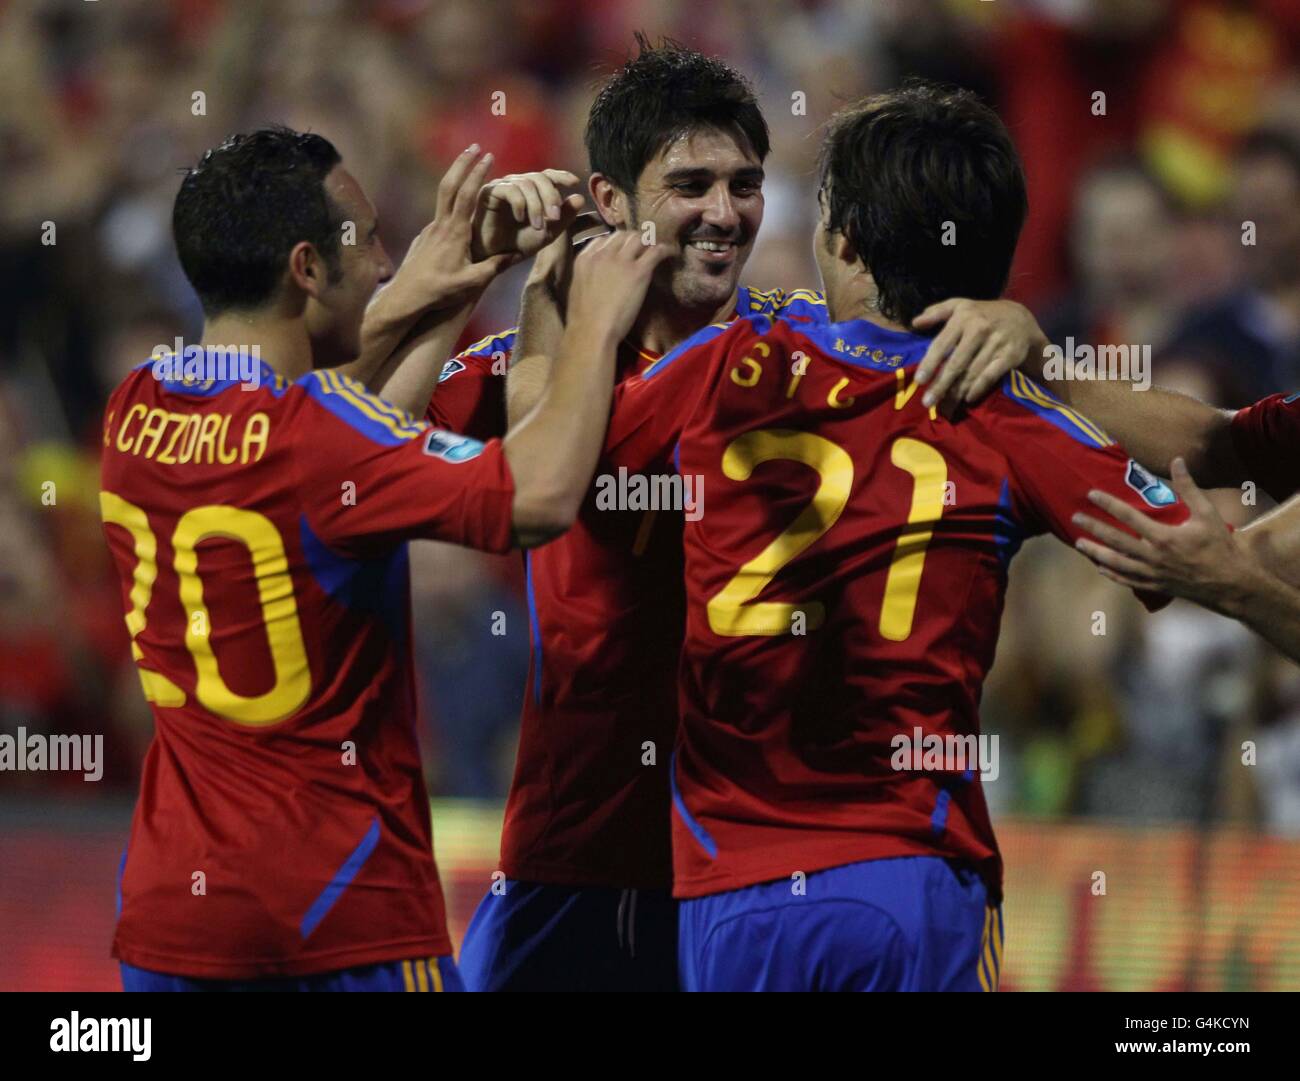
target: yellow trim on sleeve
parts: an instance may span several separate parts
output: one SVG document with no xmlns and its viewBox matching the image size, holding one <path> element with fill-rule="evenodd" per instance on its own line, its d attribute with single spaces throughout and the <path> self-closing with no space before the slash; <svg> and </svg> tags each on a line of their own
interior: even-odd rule
<svg viewBox="0 0 1300 1081">
<path fill-rule="evenodd" d="M 374 400 L 367 394 L 363 397 L 340 382 L 335 381 L 328 391 L 334 393 L 355 407 L 366 416 L 387 428 L 396 437 L 408 440 L 418 437 L 424 431 L 424 426 L 417 426 L 414 421 L 400 424 L 391 417 L 370 404 L 367 399 Z"/>
<path fill-rule="evenodd" d="M 1060 413 L 1068 419 L 1084 434 L 1103 447 L 1110 445 L 1113 441 L 1104 430 L 1084 416 L 1062 403 L 1051 398 L 1045 390 L 1019 371 L 1011 370 L 1011 391 L 1014 396 Z"/>
</svg>

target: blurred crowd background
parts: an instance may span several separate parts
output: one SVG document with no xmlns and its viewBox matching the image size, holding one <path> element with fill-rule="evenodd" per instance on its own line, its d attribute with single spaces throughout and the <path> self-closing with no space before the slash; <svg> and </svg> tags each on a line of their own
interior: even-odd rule
<svg viewBox="0 0 1300 1081">
<path fill-rule="evenodd" d="M 396 257 L 431 214 L 435 184 L 452 155 L 474 140 L 495 152 L 502 173 L 556 165 L 586 175 L 581 128 L 599 78 L 626 56 L 638 28 L 728 58 L 755 82 L 773 132 L 765 223 L 744 280 L 758 288 L 816 286 L 809 241 L 818 127 L 838 105 L 915 72 L 972 87 L 1000 110 L 1022 149 L 1032 207 L 1014 276 L 1013 295 L 1032 307 L 1055 340 L 1152 346 L 1155 379 L 1231 407 L 1300 383 L 1300 0 L 663 0 L 16 0 L 0 0 L 0 731 L 103 732 L 108 763 L 100 785 L 57 774 L 2 774 L 0 793 L 36 803 L 132 796 L 152 727 L 128 652 L 121 601 L 98 526 L 97 465 L 102 403 L 117 380 L 161 343 L 196 335 L 201 317 L 172 251 L 169 222 L 180 170 L 229 133 L 276 121 L 327 135 L 378 205 L 387 246 Z M 984 699 L 987 728 L 1001 735 L 1001 777 L 988 788 L 997 815 L 1094 816 L 1129 823 L 1214 823 L 1300 836 L 1300 676 L 1239 626 L 1179 602 L 1154 617 L 1052 539 L 1028 543 L 1015 562 L 998 659 Z M 517 563 L 422 542 L 413 551 L 425 746 L 432 791 L 444 797 L 500 798 L 508 783 L 529 646 Z M 493 287 L 466 340 L 514 325 L 519 273 Z M 1233 491 L 1220 494 L 1223 513 L 1239 524 L 1263 510 Z M 487 612 L 506 612 L 507 635 L 492 636 Z M 1242 767 L 1242 741 L 1257 741 L 1258 765 Z M 494 91 L 505 91 L 504 116 L 492 111 Z M 1243 244 L 1244 221 L 1255 222 L 1255 244 Z M 56 504 L 41 501 L 53 479 Z"/>
</svg>

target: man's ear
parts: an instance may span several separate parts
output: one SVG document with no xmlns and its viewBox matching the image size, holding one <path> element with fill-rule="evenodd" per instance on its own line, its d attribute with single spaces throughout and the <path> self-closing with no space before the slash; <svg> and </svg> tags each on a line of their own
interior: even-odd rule
<svg viewBox="0 0 1300 1081">
<path fill-rule="evenodd" d="M 838 260 L 849 265 L 858 264 L 858 268 L 862 269 L 860 257 L 854 244 L 843 231 L 832 234 L 833 253 Z"/>
<path fill-rule="evenodd" d="M 291 249 L 288 259 L 288 276 L 293 285 L 304 294 L 312 298 L 318 298 L 326 287 L 328 279 L 328 269 L 318 250 L 309 241 L 301 241 Z"/>
<path fill-rule="evenodd" d="M 605 224 L 617 228 L 627 225 L 629 220 L 626 194 L 603 174 L 593 172 L 588 182 L 589 191 L 592 201 Z"/>
</svg>

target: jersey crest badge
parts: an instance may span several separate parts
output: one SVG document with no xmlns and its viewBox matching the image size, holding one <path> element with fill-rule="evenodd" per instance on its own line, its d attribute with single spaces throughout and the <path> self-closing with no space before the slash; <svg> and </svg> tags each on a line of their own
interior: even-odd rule
<svg viewBox="0 0 1300 1081">
<path fill-rule="evenodd" d="M 1126 475 L 1126 483 L 1137 492 L 1147 504 L 1153 507 L 1166 506 L 1177 502 L 1177 496 L 1165 483 L 1134 460 L 1129 459 Z"/>
<path fill-rule="evenodd" d="M 460 463 L 477 457 L 483 450 L 484 444 L 477 440 L 438 429 L 434 429 L 429 432 L 424 449 L 425 453 L 452 463 Z"/>
</svg>

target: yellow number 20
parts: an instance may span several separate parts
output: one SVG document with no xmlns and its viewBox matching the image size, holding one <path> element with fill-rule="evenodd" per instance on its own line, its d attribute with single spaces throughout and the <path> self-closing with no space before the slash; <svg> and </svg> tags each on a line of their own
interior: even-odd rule
<svg viewBox="0 0 1300 1081">
<path fill-rule="evenodd" d="M 194 659 L 197 672 L 195 695 L 202 706 L 217 716 L 248 726 L 272 725 L 291 715 L 309 698 L 311 679 L 283 540 L 272 521 L 257 512 L 226 506 L 206 506 L 193 509 L 179 519 L 172 540 L 181 603 L 187 615 L 185 644 Z M 199 543 L 213 537 L 226 537 L 245 544 L 250 554 L 275 675 L 275 685 L 262 695 L 242 696 L 231 690 L 222 678 L 210 641 L 210 622 L 197 569 Z M 126 624 L 131 635 L 133 657 L 140 662 L 143 652 L 135 640 L 146 624 L 146 614 L 157 573 L 157 542 L 143 510 L 112 493 L 100 492 L 103 521 L 124 527 L 132 537 L 136 562 Z M 156 671 L 139 668 L 146 698 L 162 707 L 182 706 L 186 697 L 181 688 Z"/>
</svg>

